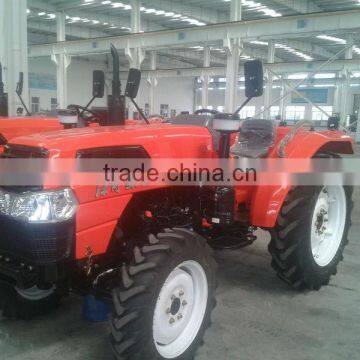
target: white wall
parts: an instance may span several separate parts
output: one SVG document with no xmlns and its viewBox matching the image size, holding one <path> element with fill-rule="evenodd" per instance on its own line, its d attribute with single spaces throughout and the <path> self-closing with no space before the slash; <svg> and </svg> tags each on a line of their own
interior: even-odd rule
<svg viewBox="0 0 360 360">
<path fill-rule="evenodd" d="M 173 108 L 177 114 L 183 111 L 193 112 L 194 108 L 194 78 L 186 77 L 188 78 L 162 78 L 158 80 L 158 84 L 155 91 L 155 105 L 156 113 L 160 114 L 160 104 L 169 104 L 169 113 Z M 145 108 L 145 103 L 149 103 L 150 99 L 149 100 L 150 88 L 145 78 L 141 83 L 141 85 L 137 99 L 140 107 Z"/>
<path fill-rule="evenodd" d="M 92 76 L 93 70 L 105 70 L 105 63 L 94 63 L 81 60 L 73 59 L 68 69 L 68 102 L 73 104 L 84 105 L 91 99 L 92 91 Z M 56 77 L 56 66 L 49 58 L 40 58 L 36 59 L 30 58 L 29 67 L 29 72 L 40 74 L 51 74 Z M 51 110 L 51 98 L 56 98 L 56 91 L 37 89 L 30 89 L 30 100 L 32 96 L 36 96 L 40 98 L 40 110 L 47 111 Z M 106 103 L 105 96 L 104 99 L 96 99 L 94 103 L 95 106 L 105 106 Z"/>
<path fill-rule="evenodd" d="M 193 111 L 194 101 L 194 78 L 177 78 L 175 79 L 170 78 L 166 79 L 159 79 L 156 89 L 155 103 L 156 109 L 156 113 L 160 113 L 160 104 L 169 104 L 169 111 L 174 108 L 178 113 L 181 111 Z M 68 69 L 68 103 L 84 105 L 90 100 L 92 91 L 92 74 L 93 70 L 104 70 L 106 73 L 106 66 L 105 62 L 99 62 L 95 63 L 84 60 L 73 59 Z M 29 66 L 29 72 L 41 74 L 52 74 L 56 77 L 56 66 L 49 58 L 41 58 L 35 59 L 31 58 Z M 29 89 L 30 97 L 35 96 L 40 97 L 40 109 L 45 111 L 51 109 L 51 98 L 56 98 L 56 91 L 32 89 Z M 145 103 L 149 103 L 149 86 L 146 79 L 142 79 L 141 85 L 137 99 L 140 107 L 145 108 Z M 107 81 L 107 85 L 104 98 L 95 100 L 94 106 L 106 106 L 106 102 L 107 92 L 111 93 L 111 82 L 110 75 L 106 75 Z M 122 82 L 122 91 L 125 87 L 124 79 Z"/>
<path fill-rule="evenodd" d="M 173 109 L 178 113 L 182 111 L 188 111 L 192 112 L 196 106 L 201 104 L 201 91 L 194 89 L 195 82 L 193 77 L 182 78 L 179 77 L 175 78 L 163 78 L 158 80 L 158 84 L 156 88 L 155 103 L 156 113 L 160 113 L 160 104 L 169 104 L 169 111 Z M 73 59 L 68 70 L 68 102 L 81 105 L 85 105 L 91 97 L 92 89 L 92 74 L 93 70 L 102 70 L 107 71 L 107 66 L 105 61 L 90 62 L 85 59 Z M 39 58 L 37 59 L 29 58 L 29 72 L 44 74 L 52 74 L 56 77 L 56 68 L 54 63 L 48 58 Z M 56 98 L 56 91 L 29 89 L 30 96 L 36 96 L 40 97 L 40 110 L 50 110 L 51 104 L 51 98 Z M 225 90 L 214 89 L 209 91 L 209 104 L 215 108 L 218 106 L 223 106 L 225 102 Z M 149 103 L 149 86 L 146 79 L 142 79 L 141 86 L 137 100 L 141 108 L 145 109 L 145 103 Z M 111 92 L 110 87 L 110 75 L 107 75 L 107 87 L 104 99 L 97 99 L 94 103 L 95 106 L 106 106 L 106 95 L 108 91 Z M 256 105 L 256 112 L 260 112 L 261 108 L 264 104 L 264 96 L 253 100 L 249 105 Z M 351 88 L 350 108 L 352 112 L 353 94 L 360 94 L 360 87 Z M 334 88 L 329 88 L 328 105 L 333 105 L 334 101 Z M 311 104 L 304 104 L 306 109 L 305 118 L 311 118 L 312 108 Z M 241 104 L 245 98 L 243 89 L 238 90 L 238 104 Z M 280 89 L 273 89 L 272 96 L 273 101 L 280 97 Z M 285 98 L 285 106 L 291 105 L 291 94 Z M 122 83 L 124 91 L 125 84 L 124 79 Z M 276 101 L 273 105 L 280 105 Z"/>
<path fill-rule="evenodd" d="M 225 102 L 225 90 L 215 89 L 209 91 L 209 105 L 212 105 L 215 110 L 217 106 L 224 106 Z M 312 105 L 308 103 L 304 104 L 292 104 L 291 99 L 291 92 L 285 99 L 285 106 L 294 105 L 305 106 L 305 118 L 311 118 L 312 114 Z M 264 95 L 254 99 L 247 105 L 256 107 L 256 113 L 259 113 L 264 105 Z M 272 94 L 272 102 L 274 106 L 279 106 L 280 89 L 273 89 Z M 238 92 L 237 104 L 240 105 L 245 99 L 245 89 L 239 89 Z M 321 105 L 333 105 L 334 99 L 334 92 L 333 88 L 330 88 L 328 94 L 328 104 L 318 104 Z M 196 106 L 201 105 L 201 90 L 196 90 Z"/>
</svg>

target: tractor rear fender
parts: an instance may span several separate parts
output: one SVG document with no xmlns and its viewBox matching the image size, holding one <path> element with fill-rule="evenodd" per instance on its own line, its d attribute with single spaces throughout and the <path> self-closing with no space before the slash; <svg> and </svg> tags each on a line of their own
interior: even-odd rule
<svg viewBox="0 0 360 360">
<path fill-rule="evenodd" d="M 289 158 L 312 158 L 318 153 L 330 152 L 340 154 L 354 154 L 355 150 L 354 142 L 352 138 L 339 131 L 332 131 L 316 132 L 304 131 L 295 136 L 286 149 L 286 156 Z M 252 195 L 250 211 L 250 221 L 252 225 L 265 228 L 274 228 L 279 212 L 286 197 L 292 186 L 278 185 L 273 186 L 260 186 L 255 189 Z M 278 152 L 276 147 L 274 153 Z"/>
</svg>

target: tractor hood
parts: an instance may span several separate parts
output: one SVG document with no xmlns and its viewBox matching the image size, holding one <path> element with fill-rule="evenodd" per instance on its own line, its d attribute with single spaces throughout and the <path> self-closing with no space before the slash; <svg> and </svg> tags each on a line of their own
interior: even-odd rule
<svg viewBox="0 0 360 360">
<path fill-rule="evenodd" d="M 37 147 L 48 151 L 50 157 L 75 158 L 80 150 L 84 150 L 103 147 L 114 147 L 126 145 L 138 145 L 143 147 L 151 157 L 167 157 L 171 156 L 186 157 L 209 157 L 213 152 L 213 142 L 212 137 L 207 128 L 203 127 L 174 125 L 166 124 L 157 124 L 145 125 L 134 125 L 99 127 L 89 127 L 35 134 L 16 138 L 11 141 L 9 145 L 19 145 L 32 148 Z"/>
<path fill-rule="evenodd" d="M 16 137 L 35 133 L 42 132 L 50 131 L 59 130 L 63 129 L 63 127 L 56 118 L 44 118 L 20 117 L 8 118 L 2 117 L 4 118 L 0 118 L 0 135 L 8 141 Z"/>
</svg>

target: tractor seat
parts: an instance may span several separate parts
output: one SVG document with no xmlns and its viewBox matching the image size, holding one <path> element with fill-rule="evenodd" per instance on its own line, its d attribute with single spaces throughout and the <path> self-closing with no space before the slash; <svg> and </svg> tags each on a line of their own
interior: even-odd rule
<svg viewBox="0 0 360 360">
<path fill-rule="evenodd" d="M 233 156 L 237 157 L 258 158 L 262 158 L 267 156 L 269 152 L 270 147 L 274 145 L 275 141 L 275 126 L 272 120 L 254 119 L 246 119 L 241 122 L 239 135 L 238 142 L 232 146 L 230 151 Z"/>
</svg>

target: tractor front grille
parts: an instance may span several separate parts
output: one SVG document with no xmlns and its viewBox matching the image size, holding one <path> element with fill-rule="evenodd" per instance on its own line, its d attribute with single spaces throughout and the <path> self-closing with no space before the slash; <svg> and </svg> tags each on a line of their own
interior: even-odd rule
<svg viewBox="0 0 360 360">
<path fill-rule="evenodd" d="M 73 248 L 75 236 L 75 220 L 58 223 L 41 224 L 35 224 L 17 220 L 1 214 L 0 219 L 0 252 L 5 252 L 24 260 L 37 265 L 49 265 L 57 263 L 70 258 L 73 253 Z"/>
</svg>

